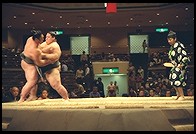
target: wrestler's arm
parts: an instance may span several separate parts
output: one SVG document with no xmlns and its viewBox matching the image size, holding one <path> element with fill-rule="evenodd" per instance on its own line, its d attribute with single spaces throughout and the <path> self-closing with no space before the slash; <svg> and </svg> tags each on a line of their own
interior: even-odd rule
<svg viewBox="0 0 196 134">
<path fill-rule="evenodd" d="M 42 67 L 53 63 L 53 61 L 45 59 L 43 60 L 42 58 L 41 60 L 37 60 L 34 62 L 37 66 Z"/>
<path fill-rule="evenodd" d="M 42 54 L 41 50 L 38 49 L 37 52 L 38 53 L 34 55 L 38 55 L 34 57 L 36 58 L 33 59 L 35 64 L 41 67 L 44 66 L 48 65 L 49 64 L 53 63 L 54 62 L 48 59 L 44 59 L 42 58 Z"/>
<path fill-rule="evenodd" d="M 46 45 L 46 42 L 45 42 L 41 44 L 40 44 L 38 48 L 43 52 L 41 53 L 52 53 L 53 51 L 53 47 L 50 46 L 52 45 Z"/>
<path fill-rule="evenodd" d="M 54 62 L 49 59 L 43 58 L 45 54 L 44 54 L 42 50 L 44 49 L 44 50 L 44 51 L 49 52 L 50 47 L 47 47 L 47 46 L 46 42 L 41 43 L 43 44 L 38 45 L 38 49 L 37 47 L 34 57 L 35 55 L 35 58 L 33 58 L 35 64 L 41 67 L 41 66 L 45 66 L 49 64 L 52 64 Z M 43 48 L 47 48 L 45 49 Z"/>
</svg>

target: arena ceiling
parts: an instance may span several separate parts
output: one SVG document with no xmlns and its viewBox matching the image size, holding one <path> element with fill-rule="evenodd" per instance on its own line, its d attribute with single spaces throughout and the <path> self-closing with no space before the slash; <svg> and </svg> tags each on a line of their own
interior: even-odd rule
<svg viewBox="0 0 196 134">
<path fill-rule="evenodd" d="M 182 27 L 193 30 L 194 28 L 194 3 L 117 3 L 117 13 L 106 13 L 106 8 L 104 7 L 104 3 L 2 3 L 2 28 L 25 29 L 40 28 L 38 29 L 61 28 L 92 28 L 115 27 L 148 27 L 155 26 L 159 27 L 176 26 Z"/>
</svg>

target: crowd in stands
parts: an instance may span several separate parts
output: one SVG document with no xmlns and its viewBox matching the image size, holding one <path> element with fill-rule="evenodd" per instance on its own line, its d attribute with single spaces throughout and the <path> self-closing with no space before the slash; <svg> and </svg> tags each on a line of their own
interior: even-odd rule
<svg viewBox="0 0 196 134">
<path fill-rule="evenodd" d="M 170 61 L 168 57 L 168 53 L 165 51 L 160 51 L 158 52 L 154 52 L 150 53 L 149 57 L 148 66 L 149 67 L 160 67 L 164 65 L 162 64 L 166 62 L 170 62 Z M 193 55 L 192 57 L 193 53 L 189 53 L 189 57 L 191 60 L 190 65 L 193 65 L 194 63 L 194 59 Z"/>
<path fill-rule="evenodd" d="M 119 93 L 118 89 L 113 87 L 116 83 L 111 82 L 109 86 L 105 86 L 106 90 L 104 90 L 104 86 L 101 78 L 94 79 L 92 64 L 93 61 L 113 61 L 111 62 L 120 61 L 130 61 L 130 55 L 126 54 L 120 54 L 118 55 L 111 52 L 108 54 L 103 53 L 97 54 L 95 50 L 92 55 L 88 55 L 83 51 L 80 58 L 80 63 L 76 63 L 72 55 L 64 54 L 60 59 L 62 72 L 71 72 L 75 74 L 75 81 L 73 85 L 73 90 L 69 92 L 70 98 L 93 97 L 115 97 Z M 153 70 L 146 70 L 140 65 L 136 68 L 131 61 L 127 70 L 128 80 L 128 85 L 129 89 L 127 89 L 128 93 L 125 93 L 121 96 L 134 97 L 151 97 L 160 96 L 158 97 L 167 96 L 176 96 L 175 91 L 173 87 L 171 87 L 168 79 L 166 75 L 158 72 L 154 72 Z M 2 68 L 20 69 L 20 50 L 2 48 Z M 6 89 L 2 84 L 2 102 L 18 101 L 22 83 L 20 87 L 13 86 Z M 37 95 L 38 99 L 46 99 L 57 98 L 61 97 L 54 91 L 56 90 L 51 90 L 51 87 L 47 83 L 39 82 L 38 92 Z M 167 52 L 154 52 L 149 55 L 149 63 L 148 67 L 153 67 L 161 65 L 165 62 L 168 62 L 168 57 Z M 186 88 L 185 95 L 194 96 L 194 83 L 189 83 Z M 147 71 L 147 76 L 145 80 L 144 73 L 146 71 Z"/>
</svg>

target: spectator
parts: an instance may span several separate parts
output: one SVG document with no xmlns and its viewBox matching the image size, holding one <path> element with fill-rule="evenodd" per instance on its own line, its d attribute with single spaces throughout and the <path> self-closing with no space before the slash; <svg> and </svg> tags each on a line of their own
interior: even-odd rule
<svg viewBox="0 0 196 134">
<path fill-rule="evenodd" d="M 95 86 L 97 87 L 99 92 L 101 96 L 101 97 L 105 97 L 104 89 L 104 85 L 102 81 L 101 77 L 98 77 L 97 81 L 96 79 L 94 85 Z"/>
<path fill-rule="evenodd" d="M 79 98 L 84 97 L 85 92 L 86 92 L 83 86 L 83 85 L 76 83 L 74 83 L 74 88 L 72 92 L 71 93 L 71 97 L 75 98 Z"/>
<path fill-rule="evenodd" d="M 135 90 L 134 91 L 132 87 L 129 87 L 129 97 L 137 97 L 137 94 Z"/>
<path fill-rule="evenodd" d="M 39 98 L 38 99 L 38 100 L 49 99 L 49 94 L 47 89 L 43 89 Z"/>
<path fill-rule="evenodd" d="M 83 68 L 85 64 L 88 64 L 88 57 L 85 51 L 83 51 L 81 56 L 80 57 L 80 61 Z"/>
<path fill-rule="evenodd" d="M 61 70 L 63 72 L 67 72 L 68 71 L 68 67 L 65 61 L 64 60 L 62 61 Z"/>
<path fill-rule="evenodd" d="M 101 97 L 100 93 L 98 92 L 98 88 L 95 86 L 94 86 L 92 91 L 89 93 L 89 97 L 92 98 L 97 98 Z"/>
<path fill-rule="evenodd" d="M 90 77 L 91 79 L 90 75 L 91 77 L 91 71 L 89 66 L 87 65 L 89 64 L 85 64 L 84 69 L 84 75 L 85 89 L 88 90 L 89 90 L 90 86 L 91 82 L 90 84 Z"/>
<path fill-rule="evenodd" d="M 79 84 L 83 84 L 84 78 L 84 72 L 81 66 L 76 70 L 76 82 Z"/>
<path fill-rule="evenodd" d="M 11 88 L 8 93 L 6 93 L 3 99 L 3 102 L 11 102 L 18 101 L 20 98 L 20 91 L 18 87 L 15 86 Z"/>
<path fill-rule="evenodd" d="M 194 84 L 192 82 L 187 90 L 187 96 L 194 96 Z"/>
<path fill-rule="evenodd" d="M 148 46 L 146 40 L 144 40 L 142 44 L 143 49 L 143 53 L 145 53 L 145 49 L 146 50 Z"/>
</svg>

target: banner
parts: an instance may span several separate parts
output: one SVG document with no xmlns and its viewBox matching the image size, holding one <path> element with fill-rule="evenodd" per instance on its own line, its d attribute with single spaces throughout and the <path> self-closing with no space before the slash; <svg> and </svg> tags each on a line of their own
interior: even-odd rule
<svg viewBox="0 0 196 134">
<path fill-rule="evenodd" d="M 116 13 L 117 11 L 117 7 L 116 3 L 107 3 L 106 8 L 106 13 Z"/>
</svg>

